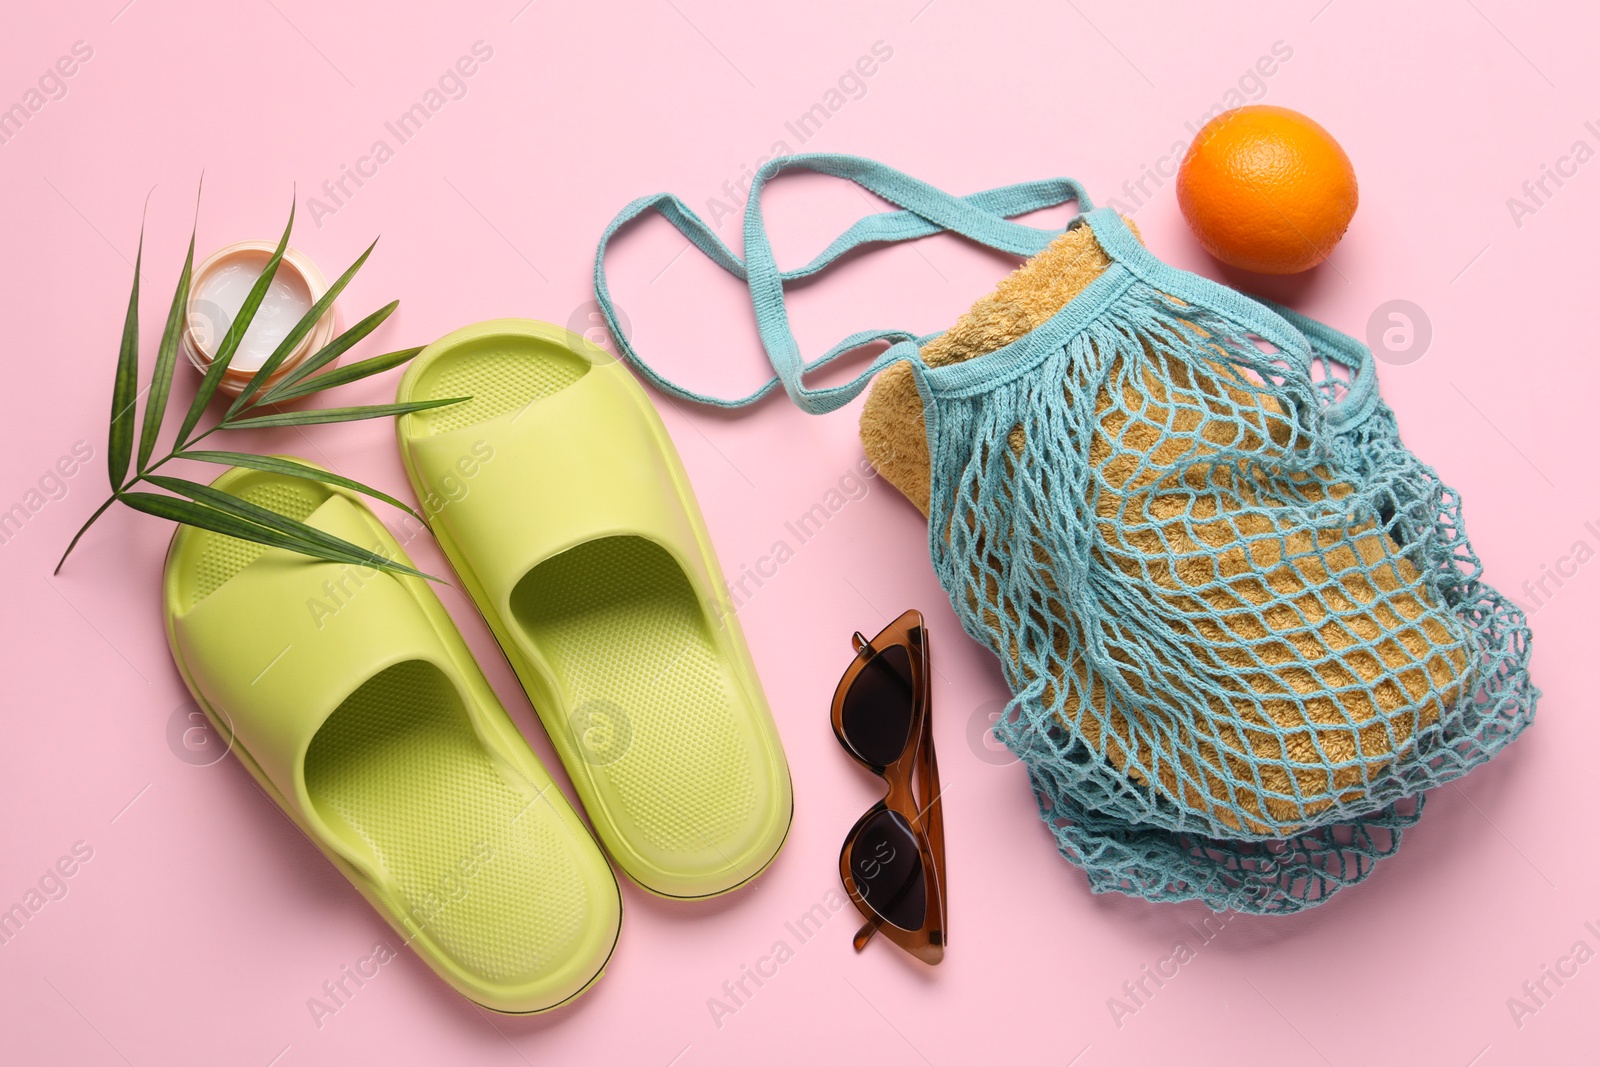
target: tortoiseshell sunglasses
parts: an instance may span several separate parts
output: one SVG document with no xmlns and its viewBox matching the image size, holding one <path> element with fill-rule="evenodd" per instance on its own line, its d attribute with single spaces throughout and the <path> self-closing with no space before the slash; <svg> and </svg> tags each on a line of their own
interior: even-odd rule
<svg viewBox="0 0 1600 1067">
<path fill-rule="evenodd" d="M 921 613 L 910 609 L 868 642 L 858 631 L 852 636 L 857 655 L 845 672 L 832 699 L 831 722 L 839 742 L 861 764 L 887 781 L 888 794 L 857 821 L 844 842 L 840 858 L 841 879 L 854 904 L 867 920 L 854 937 L 854 947 L 859 953 L 880 929 L 893 942 L 927 964 L 940 963 L 947 943 L 944 840 L 938 775 L 932 737 L 928 634 Z"/>
</svg>

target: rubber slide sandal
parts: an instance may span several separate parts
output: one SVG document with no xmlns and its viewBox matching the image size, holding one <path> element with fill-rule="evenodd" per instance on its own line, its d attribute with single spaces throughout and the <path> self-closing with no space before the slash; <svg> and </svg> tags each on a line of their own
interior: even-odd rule
<svg viewBox="0 0 1600 1067">
<path fill-rule="evenodd" d="M 472 325 L 436 341 L 413 361 L 398 388 L 402 400 L 470 395 L 471 401 L 401 417 L 396 423 L 403 460 L 418 497 L 438 502 L 434 534 L 494 632 L 565 765 L 603 845 L 628 877 L 655 894 L 678 898 L 713 896 L 745 884 L 772 861 L 787 835 L 794 805 L 784 752 L 738 623 L 728 607 L 722 576 L 681 462 L 655 410 L 631 374 L 604 351 L 568 331 L 535 321 L 506 319 Z"/>
<path fill-rule="evenodd" d="M 422 958 L 452 987 L 484 1007 L 513 1014 L 547 1010 L 574 998 L 598 979 L 617 941 L 621 917 L 620 888 L 602 852 L 498 702 L 428 581 L 373 569 L 330 563 L 181 525 L 168 552 L 164 578 L 164 613 L 173 656 L 196 701 L 260 785 Z M 358 497 L 322 483 L 234 467 L 213 485 L 409 565 L 398 543 Z"/>
</svg>

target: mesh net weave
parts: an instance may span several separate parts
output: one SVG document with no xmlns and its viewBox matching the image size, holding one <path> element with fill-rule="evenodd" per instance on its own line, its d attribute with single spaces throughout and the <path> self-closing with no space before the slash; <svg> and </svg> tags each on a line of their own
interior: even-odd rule
<svg viewBox="0 0 1600 1067">
<path fill-rule="evenodd" d="M 936 567 L 966 630 L 998 654 L 1015 696 L 995 731 L 1027 763 L 1043 814 L 1065 855 L 1088 871 L 1092 886 L 1162 900 L 1200 898 L 1216 909 L 1296 911 L 1364 878 L 1420 813 L 1421 793 L 1483 763 L 1531 722 L 1536 693 L 1526 675 L 1529 634 L 1521 612 L 1481 581 L 1455 493 L 1401 444 L 1392 415 L 1372 391 L 1358 418 L 1346 410 L 1355 379 L 1374 373 L 1364 347 L 1324 326 L 1284 312 L 1311 344 L 1309 366 L 1267 346 L 1229 316 L 1135 281 L 1074 335 L 983 390 L 933 394 L 931 542 Z"/>
</svg>

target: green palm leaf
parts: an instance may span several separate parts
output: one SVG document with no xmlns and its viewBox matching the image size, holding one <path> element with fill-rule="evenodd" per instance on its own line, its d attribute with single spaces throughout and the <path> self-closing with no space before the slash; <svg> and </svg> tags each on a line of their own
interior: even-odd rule
<svg viewBox="0 0 1600 1067">
<path fill-rule="evenodd" d="M 405 511 L 424 522 L 423 516 L 395 497 L 357 481 L 320 468 L 275 456 L 267 456 L 241 452 L 201 450 L 189 450 L 175 454 L 175 458 L 234 466 L 297 477 L 342 487 L 383 501 Z"/>
<path fill-rule="evenodd" d="M 295 426 L 355 421 L 388 416 L 395 416 L 461 402 L 470 398 L 459 397 L 423 401 L 284 412 L 223 423 L 226 429 L 244 429 Z"/>
<path fill-rule="evenodd" d="M 141 226 L 138 252 L 135 259 L 133 283 L 126 313 L 114 383 L 108 445 L 108 470 L 111 488 L 114 493 L 124 485 L 132 452 L 138 381 L 138 309 L 142 260 L 143 226 Z"/>
<path fill-rule="evenodd" d="M 379 567 L 383 569 L 417 573 L 383 557 L 368 553 L 357 555 L 327 548 L 280 531 L 183 498 L 133 491 L 120 494 L 117 498 L 137 511 L 214 532 L 332 562 Z"/>
<path fill-rule="evenodd" d="M 396 310 L 399 301 L 393 301 L 351 327 L 301 364 L 294 368 L 257 400 L 254 406 L 275 403 L 284 392 L 306 377 L 337 358 L 373 331 Z"/>
<path fill-rule="evenodd" d="M 172 382 L 177 353 L 191 285 L 196 231 L 192 230 L 186 258 L 170 308 L 152 375 L 138 447 L 137 472 L 144 473 L 160 433 Z"/>
<path fill-rule="evenodd" d="M 296 383 L 274 396 L 274 402 L 286 402 L 327 389 L 357 381 L 408 362 L 423 350 L 421 346 L 375 356 Z"/>
<path fill-rule="evenodd" d="M 375 552 L 284 515 L 212 487 L 184 479 L 151 474 L 146 480 L 153 484 L 220 512 L 283 533 L 328 552 L 342 553 L 349 558 L 342 561 L 378 567 L 426 578 L 430 576 Z"/>
<path fill-rule="evenodd" d="M 236 415 L 368 377 L 412 359 L 421 349 L 408 349 L 368 358 L 350 366 L 312 377 L 370 334 L 396 310 L 397 302 L 389 303 L 339 335 L 270 388 L 266 382 L 327 311 L 374 250 L 370 245 L 301 320 L 255 373 L 220 421 L 195 434 L 269 288 L 287 249 L 295 215 L 293 207 L 273 255 L 260 272 L 216 350 L 175 436 L 170 453 L 152 462 L 166 416 L 193 283 L 196 226 L 192 230 L 184 265 L 168 312 L 149 386 L 149 397 L 138 432 L 137 466 L 131 478 L 139 382 L 139 305 L 144 232 L 142 228 L 119 350 L 108 435 L 108 470 L 112 491 L 74 534 L 56 565 L 56 573 L 93 524 L 118 501 L 143 513 L 315 558 L 438 580 L 410 566 L 210 486 L 154 473 L 173 458 L 223 464 L 319 482 L 376 498 L 424 519 L 401 500 L 357 481 L 299 461 L 241 452 L 189 448 L 218 429 L 293 427 L 395 416 L 460 402 L 461 398 L 273 413 L 246 419 Z M 173 496 L 133 490 L 141 481 L 171 491 Z"/>
</svg>

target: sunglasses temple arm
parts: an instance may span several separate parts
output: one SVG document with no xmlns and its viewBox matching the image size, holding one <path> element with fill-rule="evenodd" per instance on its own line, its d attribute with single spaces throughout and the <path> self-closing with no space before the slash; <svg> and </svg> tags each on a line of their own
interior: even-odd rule
<svg viewBox="0 0 1600 1067">
<path fill-rule="evenodd" d="M 862 952 L 870 941 L 879 931 L 884 920 L 880 917 L 875 916 L 860 927 L 854 936 L 853 941 L 853 947 L 856 952 Z"/>
</svg>

